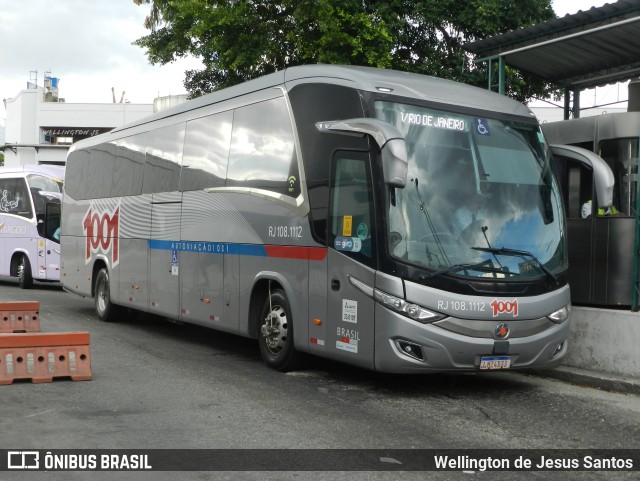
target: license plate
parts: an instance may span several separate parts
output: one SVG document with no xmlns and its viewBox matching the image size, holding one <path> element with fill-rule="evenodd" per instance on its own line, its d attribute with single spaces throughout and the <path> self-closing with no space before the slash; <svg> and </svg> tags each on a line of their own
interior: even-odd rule
<svg viewBox="0 0 640 481">
<path fill-rule="evenodd" d="M 482 357 L 480 364 L 480 370 L 489 370 L 506 369 L 510 368 L 511 364 L 511 360 L 509 356 L 493 356 L 489 357 Z"/>
</svg>

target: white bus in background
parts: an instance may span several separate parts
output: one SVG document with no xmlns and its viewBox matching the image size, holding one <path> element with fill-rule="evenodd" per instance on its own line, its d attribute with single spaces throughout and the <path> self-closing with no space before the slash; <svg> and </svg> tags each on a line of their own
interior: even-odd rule
<svg viewBox="0 0 640 481">
<path fill-rule="evenodd" d="M 45 282 L 56 282 L 60 280 L 60 249 L 59 240 L 60 234 L 61 202 L 64 174 L 64 167 L 48 165 L 27 165 L 18 167 L 0 167 L 0 276 L 17 277 L 19 286 L 26 289 L 32 287 L 34 279 Z"/>
<path fill-rule="evenodd" d="M 213 93 L 72 146 L 67 160 L 61 243 L 63 288 L 94 299 L 99 320 L 119 320 L 135 309 L 257 339 L 264 362 L 275 369 L 294 369 L 299 351 L 379 371 L 409 373 L 457 370 L 544 368 L 558 366 L 567 350 L 570 295 L 567 280 L 566 227 L 561 195 L 552 169 L 550 149 L 531 110 L 514 100 L 473 87 L 431 77 L 371 68 L 323 65 L 295 67 Z"/>
</svg>

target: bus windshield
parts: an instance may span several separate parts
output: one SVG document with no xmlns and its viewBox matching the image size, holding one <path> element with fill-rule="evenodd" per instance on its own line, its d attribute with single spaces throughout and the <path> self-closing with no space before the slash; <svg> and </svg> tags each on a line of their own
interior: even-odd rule
<svg viewBox="0 0 640 481">
<path fill-rule="evenodd" d="M 399 260 L 430 270 L 423 278 L 449 273 L 460 276 L 498 278 L 504 280 L 521 280 L 534 277 L 549 276 L 566 268 L 566 254 L 564 250 L 565 229 L 558 186 L 551 169 L 549 149 L 537 124 L 455 113 L 387 101 L 377 101 L 374 108 L 377 117 L 397 127 L 405 136 L 408 155 L 408 177 L 405 189 L 394 189 L 388 203 L 390 254 Z"/>
<path fill-rule="evenodd" d="M 27 179 L 30 189 L 36 189 L 40 191 L 47 192 L 62 193 L 62 180 L 56 180 L 50 177 L 46 177 L 42 175 L 35 174 L 27 175 Z"/>
</svg>

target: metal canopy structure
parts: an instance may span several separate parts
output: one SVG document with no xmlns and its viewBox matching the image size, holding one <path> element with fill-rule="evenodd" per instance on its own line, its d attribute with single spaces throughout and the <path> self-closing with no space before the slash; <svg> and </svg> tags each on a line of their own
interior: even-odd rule
<svg viewBox="0 0 640 481">
<path fill-rule="evenodd" d="M 0 151 L 4 151 L 6 149 L 10 149 L 15 155 L 18 148 L 34 148 L 38 153 L 40 149 L 69 149 L 70 145 L 41 144 L 30 144 L 6 143 L 0 146 Z"/>
<path fill-rule="evenodd" d="M 463 47 L 478 57 L 480 61 L 487 61 L 491 65 L 493 61 L 498 61 L 500 73 L 499 91 L 504 94 L 504 64 L 512 66 L 536 76 L 565 89 L 565 118 L 568 118 L 569 91 L 574 93 L 574 116 L 579 116 L 579 90 L 606 85 L 640 76 L 640 0 L 619 0 L 618 2 L 570 15 L 467 44 Z M 492 81 L 490 76 L 490 89 Z"/>
</svg>

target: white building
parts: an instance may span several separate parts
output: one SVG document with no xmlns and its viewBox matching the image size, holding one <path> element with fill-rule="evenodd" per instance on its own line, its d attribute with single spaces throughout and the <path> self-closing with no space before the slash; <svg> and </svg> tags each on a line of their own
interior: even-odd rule
<svg viewBox="0 0 640 481">
<path fill-rule="evenodd" d="M 114 128 L 152 114 L 154 110 L 153 104 L 107 103 L 66 103 L 57 96 L 57 79 L 45 76 L 45 88 L 30 84 L 30 88 L 19 92 L 15 98 L 5 99 L 6 117 L 4 143 L 0 145 L 5 157 L 4 165 L 11 166 L 52 163 L 64 165 L 67 152 L 71 144 L 79 140 L 106 132 Z"/>
</svg>

